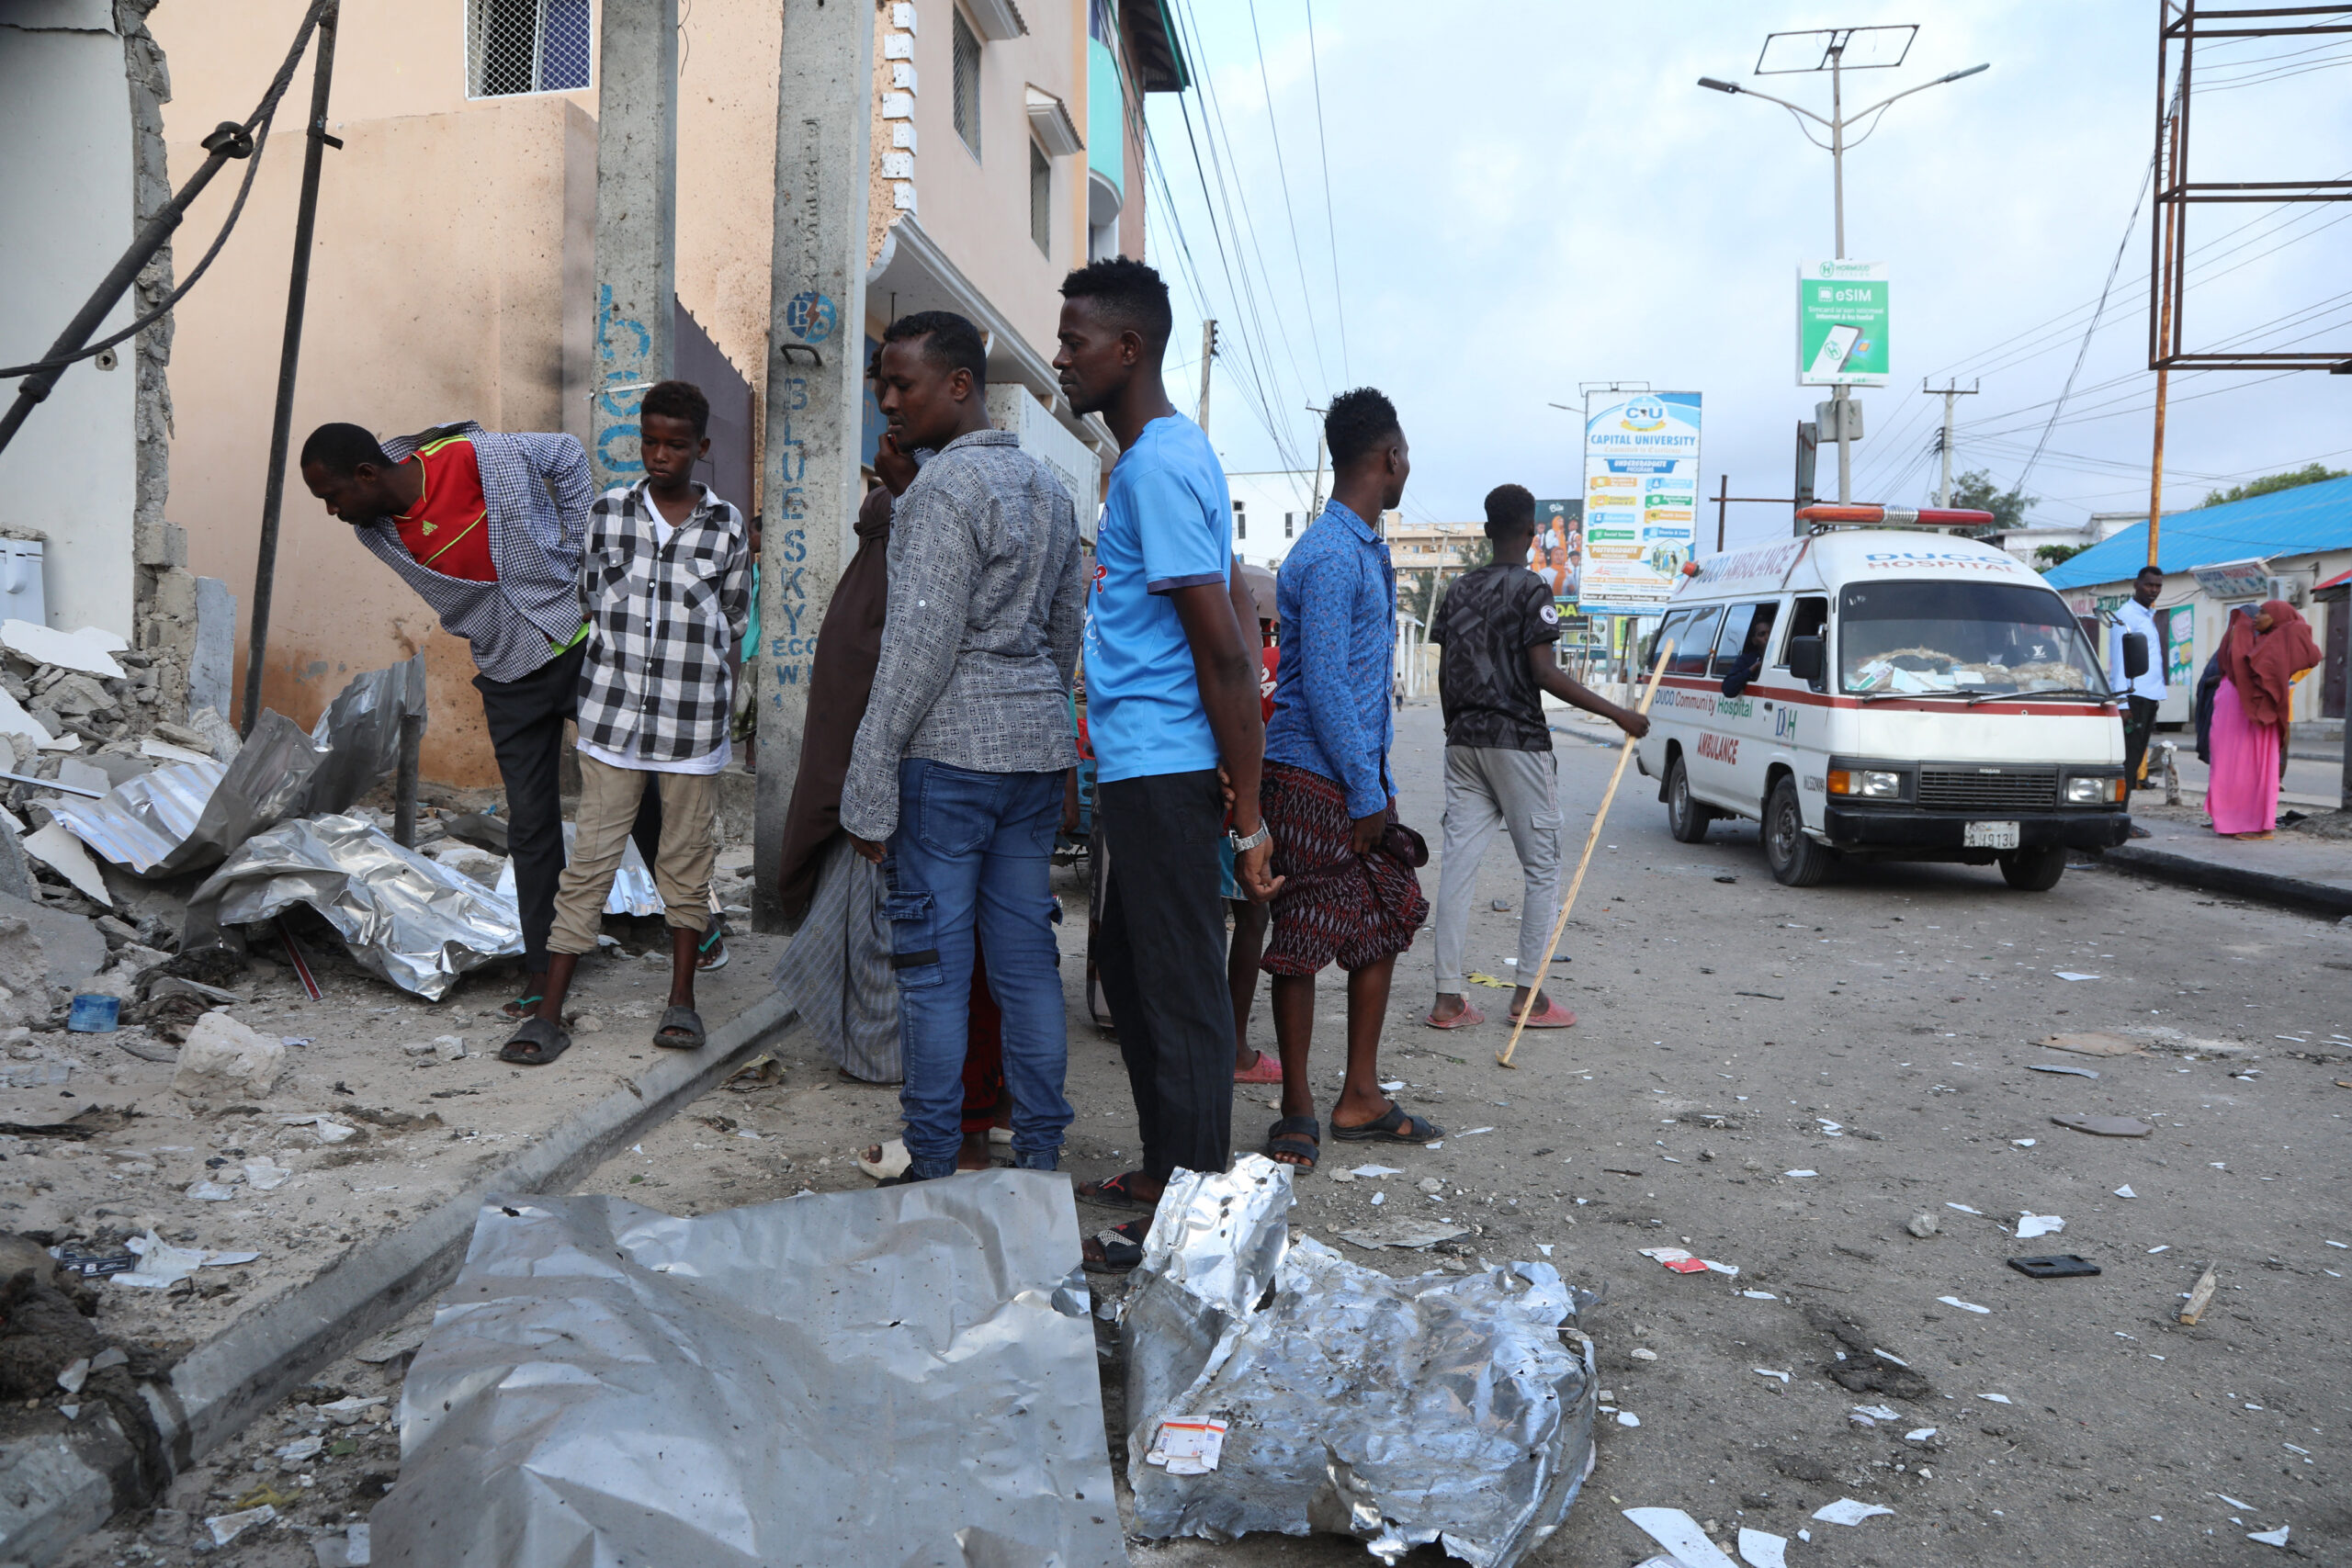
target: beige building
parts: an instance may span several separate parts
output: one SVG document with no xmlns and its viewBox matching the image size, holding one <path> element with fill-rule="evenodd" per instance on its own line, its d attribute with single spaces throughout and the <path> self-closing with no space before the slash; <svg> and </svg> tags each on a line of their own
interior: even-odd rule
<svg viewBox="0 0 2352 1568">
<path fill-rule="evenodd" d="M 388 435 L 463 417 L 502 429 L 566 430 L 587 440 L 594 345 L 598 0 L 344 0 L 328 129 L 344 145 L 325 155 L 293 433 L 345 419 Z M 1139 93 L 1182 89 L 1185 70 L 1153 0 L 854 0 L 875 9 L 867 336 L 896 313 L 939 307 L 968 314 L 990 333 L 991 412 L 1082 489 L 1094 486 L 1111 442 L 1098 422 L 1077 420 L 1058 399 L 1050 366 L 1061 276 L 1094 255 L 1144 253 Z M 696 373 L 722 411 L 712 483 L 754 511 L 767 367 L 781 7 L 753 0 L 700 0 L 680 10 L 675 274 L 682 374 Z M 238 595 L 240 682 L 301 152 L 298 121 L 310 78 L 307 62 L 267 146 L 250 204 L 220 265 L 179 309 L 172 360 L 171 520 L 186 530 L 189 568 L 225 580 Z M 466 649 L 289 476 L 263 701 L 307 724 L 352 674 L 424 650 L 433 681 L 424 777 L 455 785 L 495 782 Z M 301 0 L 161 1 L 149 23 L 171 66 L 164 129 L 174 178 L 194 164 L 197 141 L 220 120 L 243 118 L 305 8 Z M 213 232 L 233 192 L 223 178 L 193 209 L 182 237 Z M 869 408 L 865 454 L 879 433 Z"/>
</svg>

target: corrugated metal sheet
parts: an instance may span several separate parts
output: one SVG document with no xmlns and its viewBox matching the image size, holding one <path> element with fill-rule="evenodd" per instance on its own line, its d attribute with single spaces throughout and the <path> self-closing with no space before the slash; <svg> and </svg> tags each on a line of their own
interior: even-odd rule
<svg viewBox="0 0 2352 1568">
<path fill-rule="evenodd" d="M 2223 561 L 2352 548 L 2352 476 L 2168 516 L 2160 534 L 2158 565 L 2169 574 Z M 2144 521 L 2061 564 L 2046 575 L 2051 585 L 2063 590 L 2128 581 L 2147 560 L 2147 528 Z"/>
</svg>

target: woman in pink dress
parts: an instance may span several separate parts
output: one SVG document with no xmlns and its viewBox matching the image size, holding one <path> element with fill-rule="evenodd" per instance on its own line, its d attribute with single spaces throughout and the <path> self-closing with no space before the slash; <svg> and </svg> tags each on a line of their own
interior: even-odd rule
<svg viewBox="0 0 2352 1568">
<path fill-rule="evenodd" d="M 2285 601 L 2270 601 L 2252 617 L 2232 616 L 2222 649 L 2222 678 L 2216 693 L 2211 721 L 2211 760 L 2206 806 L 2217 834 L 2267 839 L 2275 827 L 2292 680 L 2321 661 L 2321 654 L 2302 616 Z"/>
</svg>

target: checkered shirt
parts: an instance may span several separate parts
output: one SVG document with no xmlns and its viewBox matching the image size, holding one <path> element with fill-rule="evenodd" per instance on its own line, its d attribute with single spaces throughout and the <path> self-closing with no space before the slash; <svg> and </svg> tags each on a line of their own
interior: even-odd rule
<svg viewBox="0 0 2352 1568">
<path fill-rule="evenodd" d="M 401 576 L 439 616 L 446 631 L 469 640 L 477 665 L 490 681 L 514 682 L 537 669 L 577 635 L 582 624 L 579 585 L 582 543 L 594 494 L 586 455 L 578 438 L 562 434 L 492 433 L 468 420 L 382 442 L 383 451 L 396 462 L 404 461 L 424 444 L 452 435 L 466 435 L 474 447 L 486 502 L 490 549 L 498 581 L 489 583 L 450 577 L 419 563 L 402 541 L 394 520 L 383 517 L 356 529 L 361 543 Z"/>
<path fill-rule="evenodd" d="M 653 503 L 643 482 L 607 491 L 593 505 L 580 573 L 590 628 L 581 678 L 578 719 L 580 739 L 601 749 L 654 762 L 684 761 L 707 755 L 726 739 L 732 694 L 732 653 L 740 647 L 749 621 L 751 569 L 746 522 L 739 510 L 698 485 L 696 508 L 662 546 L 655 543 Z"/>
</svg>

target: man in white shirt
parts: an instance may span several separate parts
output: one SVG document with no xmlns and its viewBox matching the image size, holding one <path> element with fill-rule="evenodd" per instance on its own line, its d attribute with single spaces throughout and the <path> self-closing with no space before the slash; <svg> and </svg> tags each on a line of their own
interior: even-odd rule
<svg viewBox="0 0 2352 1568">
<path fill-rule="evenodd" d="M 2109 631 L 2109 660 L 2110 685 L 2117 690 L 2129 689 L 2128 714 L 2124 723 L 2126 776 L 2131 788 L 2143 787 L 2142 776 L 2147 748 L 2159 706 L 2167 694 L 2165 646 L 2150 610 L 2163 590 L 2165 576 L 2160 568 L 2149 564 L 2136 575 L 2132 598 L 2118 607 Z M 2147 670 L 2137 678 L 2126 679 L 2122 638 L 2132 632 L 2146 638 Z"/>
</svg>

